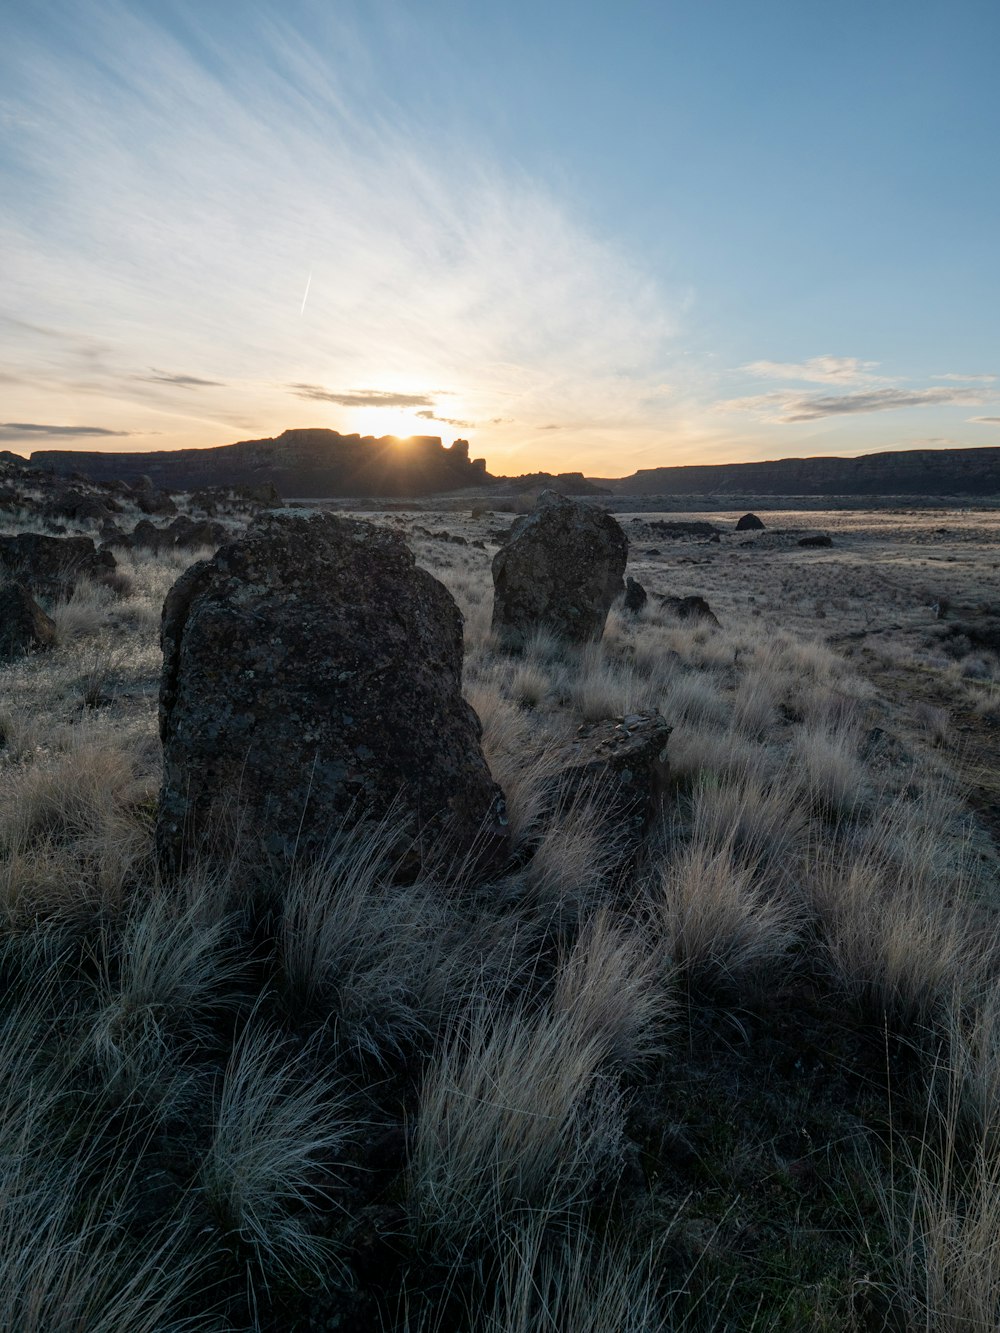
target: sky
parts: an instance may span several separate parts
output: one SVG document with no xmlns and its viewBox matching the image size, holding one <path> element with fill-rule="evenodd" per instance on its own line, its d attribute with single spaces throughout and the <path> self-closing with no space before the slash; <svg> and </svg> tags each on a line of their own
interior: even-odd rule
<svg viewBox="0 0 1000 1333">
<path fill-rule="evenodd" d="M 609 478 L 656 466 L 1000 443 L 1000 84 L 998 0 L 616 0 L 46 0 L 0 0 L 0 449 L 170 449 L 276 435 L 288 426 L 466 439 L 494 473 L 577 470 Z"/>
</svg>

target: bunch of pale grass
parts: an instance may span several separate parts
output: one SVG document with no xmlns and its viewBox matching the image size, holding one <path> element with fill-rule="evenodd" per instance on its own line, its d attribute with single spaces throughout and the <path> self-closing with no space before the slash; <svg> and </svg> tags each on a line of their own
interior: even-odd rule
<svg viewBox="0 0 1000 1333">
<path fill-rule="evenodd" d="M 680 973 L 707 987 L 739 986 L 768 975 L 783 961 L 799 936 L 800 912 L 790 901 L 767 895 L 756 885 L 752 868 L 736 856 L 730 843 L 717 848 L 695 841 L 674 858 L 665 860 L 652 899 L 653 917 L 664 953 Z"/>
<path fill-rule="evenodd" d="M 593 1190 L 598 1179 L 616 1164 L 623 1130 L 623 1102 L 614 1080 L 604 1073 L 610 1050 L 601 1034 L 585 1034 L 567 1013 L 502 1010 L 480 1002 L 459 1023 L 426 1072 L 421 1090 L 411 1159 L 409 1201 L 415 1238 L 423 1250 L 452 1263 L 494 1245 L 517 1225 L 542 1212 L 549 1219 L 561 1218 Z"/>
<path fill-rule="evenodd" d="M 215 1115 L 213 1136 L 201 1168 L 200 1183 L 204 1201 L 223 1234 L 239 1240 L 252 1251 L 265 1271 L 304 1264 L 321 1273 L 339 1260 L 328 1241 L 309 1225 L 320 1208 L 328 1208 L 331 1165 L 340 1159 L 360 1133 L 347 1086 L 309 1063 L 305 1052 L 289 1056 L 284 1039 L 253 1018 L 236 1041 L 225 1071 Z"/>
<path fill-rule="evenodd" d="M 277 934 L 277 965 L 289 1010 L 295 1019 L 328 1025 L 342 1043 L 380 1062 L 408 1051 L 434 1027 L 435 1015 L 428 1011 L 428 989 L 438 966 L 447 916 L 442 887 L 393 884 L 392 871 L 398 847 L 390 818 L 375 827 L 360 827 L 339 837 L 321 862 L 293 869 L 286 889 Z"/>
</svg>

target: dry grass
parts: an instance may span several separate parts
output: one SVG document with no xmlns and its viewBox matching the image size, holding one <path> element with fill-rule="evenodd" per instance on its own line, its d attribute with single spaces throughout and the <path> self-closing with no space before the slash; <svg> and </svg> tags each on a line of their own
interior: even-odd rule
<svg viewBox="0 0 1000 1333">
<path fill-rule="evenodd" d="M 622 1097 L 613 1079 L 604 1071 L 611 1052 L 603 1033 L 585 1033 L 567 1013 L 502 1011 L 479 1005 L 465 1016 L 429 1066 L 422 1084 L 412 1153 L 409 1194 L 412 1223 L 418 1242 L 439 1258 L 450 1262 L 496 1244 L 515 1227 L 540 1214 L 551 1221 L 569 1212 L 593 1191 L 602 1176 L 614 1171 L 622 1140 Z"/>
<path fill-rule="evenodd" d="M 465 1322 L 483 1330 L 849 1329 L 853 1315 L 831 1314 L 800 1269 L 781 1272 L 781 1248 L 830 1220 L 809 1195 L 736 1179 L 746 1066 L 725 1067 L 741 1092 L 711 1101 L 713 1066 L 698 1046 L 720 1026 L 734 1044 L 774 1018 L 761 999 L 806 979 L 822 1036 L 849 1050 L 855 1025 L 887 1026 L 913 1054 L 907 1106 L 886 1161 L 872 1150 L 883 1223 L 858 1205 L 856 1245 L 903 1329 L 994 1329 L 1000 1304 L 1000 1048 L 995 851 L 947 770 L 991 774 L 988 732 L 963 732 L 963 717 L 992 718 L 1000 668 L 984 653 L 942 654 L 928 607 L 961 587 L 917 588 L 913 551 L 893 564 L 895 588 L 878 581 L 869 546 L 845 520 L 843 564 L 803 563 L 785 551 L 698 548 L 697 567 L 674 561 L 664 591 L 707 595 L 723 628 L 679 622 L 652 603 L 640 617 L 612 614 L 603 643 L 571 650 L 541 631 L 512 659 L 492 636 L 488 552 L 426 541 L 421 556 L 452 589 L 466 614 L 466 693 L 482 721 L 484 752 L 509 801 L 515 860 L 499 883 L 394 882 L 392 836 L 367 829 L 334 845 L 327 861 L 267 887 L 234 864 L 227 879 L 157 880 L 149 855 L 159 760 L 154 723 L 162 595 L 197 552 L 122 555 L 118 593 L 84 583 L 55 611 L 62 642 L 52 653 L 5 666 L 0 749 L 0 1326 L 27 1330 L 306 1327 L 300 1291 L 346 1287 L 369 1213 L 392 1209 L 405 1269 L 390 1297 L 415 1282 L 422 1328 Z M 670 723 L 674 805 L 626 874 L 593 799 L 556 808 L 557 750 L 580 724 L 655 706 Z M 174 1206 L 139 1230 L 134 1219 L 149 1144 L 167 1135 L 185 1163 Z M 753 1302 L 723 1290 L 724 1316 L 680 1299 L 704 1254 L 761 1276 Z M 878 621 L 889 626 L 857 662 L 941 685 L 947 704 L 899 698 L 859 676 L 847 655 Z M 775 1063 L 767 1111 L 796 1127 L 818 1095 L 805 1064 L 786 1080 Z M 765 1187 L 774 1207 L 762 1231 L 729 1223 Z M 368 1157 L 368 1116 L 399 1132 L 403 1145 Z M 184 1321 L 239 1288 L 250 1310 Z M 676 1075 L 693 1096 L 650 1131 Z M 653 1252 L 634 1249 L 637 1211 L 655 1240 Z M 815 1198 L 857 1187 L 832 1171 Z M 809 1156 L 833 1162 L 837 1144 L 817 1141 Z M 793 1043 L 797 1013 L 773 1038 Z M 636 570 L 655 591 L 658 566 Z M 932 580 L 959 577 L 943 563 Z M 992 572 L 976 594 L 992 598 Z"/>
<path fill-rule="evenodd" d="M 225 1071 L 216 1111 L 214 1132 L 200 1174 L 205 1203 L 222 1232 L 249 1247 L 265 1270 L 304 1263 L 323 1271 L 338 1258 L 326 1239 L 308 1224 L 320 1209 L 329 1204 L 339 1161 L 359 1131 L 348 1090 L 307 1059 L 305 1053 L 288 1055 L 282 1036 L 252 1019 L 237 1041 Z"/>
<path fill-rule="evenodd" d="M 783 961 L 798 937 L 799 913 L 791 903 L 768 895 L 755 884 L 752 871 L 737 857 L 731 844 L 714 849 L 696 842 L 663 866 L 652 907 L 664 954 L 687 977 L 700 986 L 741 988 L 752 980 L 761 982 Z"/>
<path fill-rule="evenodd" d="M 391 881 L 397 849 L 391 819 L 372 829 L 362 827 L 336 841 L 323 862 L 294 870 L 285 893 L 277 941 L 277 961 L 288 1008 L 297 1020 L 327 1026 L 339 1042 L 357 1053 L 380 1062 L 408 1051 L 434 1029 L 437 1019 L 430 1001 L 431 977 L 441 964 L 440 951 L 446 916 L 439 894 L 424 885 L 401 886 Z"/>
</svg>

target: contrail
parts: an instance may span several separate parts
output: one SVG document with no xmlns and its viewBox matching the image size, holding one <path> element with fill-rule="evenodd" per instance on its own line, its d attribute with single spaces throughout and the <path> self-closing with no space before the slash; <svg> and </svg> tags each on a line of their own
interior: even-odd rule
<svg viewBox="0 0 1000 1333">
<path fill-rule="evenodd" d="M 312 272 L 309 273 L 300 311 L 300 317 L 304 312 L 306 301 L 307 300 L 310 288 L 312 276 Z"/>
</svg>

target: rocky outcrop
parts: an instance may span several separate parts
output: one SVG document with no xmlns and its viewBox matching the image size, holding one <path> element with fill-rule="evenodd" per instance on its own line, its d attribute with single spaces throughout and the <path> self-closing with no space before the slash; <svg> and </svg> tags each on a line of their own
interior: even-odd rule
<svg viewBox="0 0 1000 1333">
<path fill-rule="evenodd" d="M 45 650 L 53 647 L 56 641 L 56 626 L 36 602 L 23 584 L 8 583 L 0 586 L 0 661 L 16 658 L 29 652 Z"/>
<path fill-rule="evenodd" d="M 746 513 L 737 521 L 735 530 L 739 532 L 765 530 L 765 525 L 761 519 L 754 513 Z"/>
<path fill-rule="evenodd" d="M 606 816 L 622 849 L 632 849 L 641 838 L 666 792 L 669 772 L 666 749 L 672 728 L 658 712 L 648 712 L 581 726 L 575 736 L 556 754 L 560 769 L 557 784 L 560 801 L 566 803 L 580 797 L 588 798 Z"/>
<path fill-rule="evenodd" d="M 131 534 L 111 535 L 107 544 L 133 550 L 147 550 L 159 552 L 183 548 L 210 547 L 216 548 L 235 535 L 225 525 L 215 520 L 194 520 L 185 515 L 178 515 L 166 528 L 160 528 L 147 519 L 139 520 Z"/>
<path fill-rule="evenodd" d="M 154 487 L 173 490 L 203 489 L 207 487 L 246 488 L 263 498 L 257 503 L 270 504 L 275 491 L 284 497 L 393 496 L 421 495 L 479 485 L 492 481 L 482 459 L 470 460 L 468 442 L 457 439 L 448 449 L 437 436 L 417 436 L 406 439 L 362 437 L 324 429 L 292 429 L 278 437 L 246 441 L 214 447 L 140 453 L 65 451 L 35 451 L 31 463 L 65 472 L 74 469 L 93 479 L 122 478 L 134 482 L 146 476 Z"/>
<path fill-rule="evenodd" d="M 496 553 L 492 565 L 494 588 L 493 626 L 512 646 L 524 641 L 535 629 L 542 626 L 568 642 L 581 643 L 601 638 L 610 605 L 622 590 L 622 578 L 627 561 L 628 541 L 618 522 L 602 510 L 551 491 L 541 493 L 534 512 L 514 523 L 508 543 Z"/>
<path fill-rule="evenodd" d="M 0 537 L 0 573 L 13 581 L 22 583 L 36 594 L 50 596 L 64 596 L 70 594 L 78 578 L 85 576 L 98 582 L 117 567 L 115 558 L 109 551 L 96 549 L 93 540 L 87 537 L 55 537 L 32 533 L 22 533 L 15 536 Z"/>
<path fill-rule="evenodd" d="M 278 515 L 257 519 L 244 537 L 187 570 L 165 599 L 162 627 L 164 663 L 159 707 L 165 770 L 155 840 L 165 866 L 179 867 L 190 851 L 215 850 L 227 855 L 238 841 L 259 840 L 274 859 L 321 855 L 332 834 L 347 824 L 389 817 L 407 846 L 415 839 L 419 857 L 452 853 L 490 861 L 504 856 L 508 838 L 503 795 L 492 779 L 480 748 L 481 724 L 461 695 L 462 617 L 446 588 L 418 566 L 400 535 L 365 523 L 319 513 L 313 517 Z"/>
</svg>

